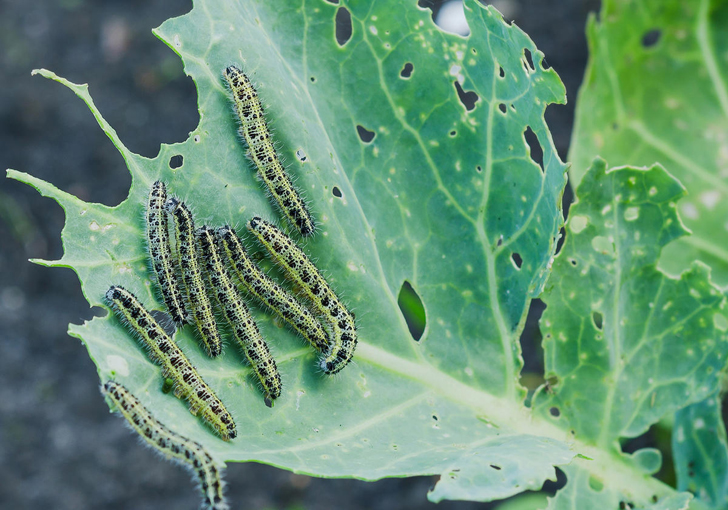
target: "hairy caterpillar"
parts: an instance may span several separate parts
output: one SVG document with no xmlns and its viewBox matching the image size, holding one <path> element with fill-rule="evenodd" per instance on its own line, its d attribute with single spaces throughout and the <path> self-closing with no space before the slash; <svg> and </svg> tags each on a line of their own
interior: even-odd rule
<svg viewBox="0 0 728 510">
<path fill-rule="evenodd" d="M 113 381 L 108 381 L 101 388 L 101 393 L 109 399 L 135 432 L 149 445 L 167 458 L 187 466 L 197 476 L 203 496 L 203 508 L 210 510 L 225 510 L 229 508 L 223 495 L 224 485 L 222 478 L 222 470 L 218 468 L 211 456 L 203 446 L 172 431 L 156 419 L 130 391 L 122 385 Z"/>
<path fill-rule="evenodd" d="M 310 311 L 257 266 L 250 257 L 234 230 L 228 226 L 217 228 L 216 233 L 221 249 L 225 251 L 234 271 L 249 293 L 271 309 L 287 322 L 318 351 L 324 353 L 329 349 L 329 343 L 328 334 Z"/>
<path fill-rule="evenodd" d="M 194 220 L 188 207 L 174 196 L 166 200 L 165 209 L 174 216 L 174 222 L 179 260 L 187 293 L 188 303 L 201 338 L 209 356 L 214 358 L 222 352 L 222 343 L 215 319 L 211 303 L 206 293 L 202 273 L 199 262 L 195 237 L 195 229 Z"/>
<path fill-rule="evenodd" d="M 240 132 L 249 147 L 248 155 L 255 164 L 261 177 L 278 207 L 291 224 L 305 237 L 314 233 L 315 227 L 313 219 L 298 191 L 292 183 L 278 155 L 265 119 L 265 113 L 256 90 L 247 76 L 235 66 L 229 66 L 224 70 L 223 74 L 231 90 L 236 111 L 241 123 Z"/>
<path fill-rule="evenodd" d="M 182 325 L 188 322 L 189 318 L 185 306 L 177 278 L 177 262 L 172 256 L 170 245 L 167 214 L 164 208 L 167 197 L 166 185 L 160 181 L 155 181 L 151 187 L 147 203 L 146 218 L 146 227 L 148 251 L 161 293 L 166 306 L 174 322 L 178 325 Z"/>
<path fill-rule="evenodd" d="M 132 293 L 120 286 L 113 286 L 106 292 L 106 299 L 122 320 L 127 323 L 145 347 L 151 359 L 162 368 L 163 376 L 172 380 L 174 384 L 174 392 L 177 397 L 187 399 L 192 415 L 199 415 L 225 440 L 236 438 L 236 428 L 232 417 L 210 387 L 204 382 L 186 356 L 172 339 Z"/>
<path fill-rule="evenodd" d="M 268 399 L 277 399 L 281 393 L 281 378 L 275 362 L 265 341 L 262 337 L 256 324 L 253 319 L 247 306 L 242 300 L 237 288 L 232 282 L 218 250 L 214 230 L 204 225 L 195 232 L 206 266 L 208 278 L 212 291 L 215 295 L 232 329 L 234 337 L 238 341 L 261 384 Z"/>
<path fill-rule="evenodd" d="M 276 264 L 280 266 L 291 280 L 298 284 L 311 301 L 316 311 L 325 316 L 332 329 L 331 345 L 320 365 L 322 370 L 328 374 L 335 374 L 345 367 L 352 358 L 357 342 L 357 335 L 354 317 L 342 303 L 315 266 L 293 240 L 272 224 L 257 216 L 248 222 L 247 227 L 267 250 Z"/>
</svg>

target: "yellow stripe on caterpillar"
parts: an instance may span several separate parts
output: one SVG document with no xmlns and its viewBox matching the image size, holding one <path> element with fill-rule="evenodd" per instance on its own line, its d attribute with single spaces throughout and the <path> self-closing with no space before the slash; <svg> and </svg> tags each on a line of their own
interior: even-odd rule
<svg viewBox="0 0 728 510">
<path fill-rule="evenodd" d="M 120 286 L 112 286 L 106 293 L 106 299 L 122 321 L 127 324 L 143 345 L 152 361 L 161 367 L 163 376 L 173 381 L 175 395 L 188 401 L 192 415 L 199 415 L 225 440 L 236 438 L 236 428 L 232 417 L 223 404 L 213 391 L 202 379 L 195 368 L 179 347 L 132 293 Z"/>
<path fill-rule="evenodd" d="M 329 341 L 328 334 L 311 312 L 290 293 L 273 280 L 253 262 L 239 238 L 231 227 L 225 226 L 217 229 L 216 234 L 220 248 L 225 252 L 233 270 L 248 292 L 276 313 L 313 346 L 318 351 L 324 353 L 329 349 Z"/>
<path fill-rule="evenodd" d="M 225 510 L 229 509 L 224 497 L 224 482 L 222 478 L 222 469 L 218 467 L 212 457 L 202 445 L 170 430 L 152 415 L 146 407 L 126 388 L 122 385 L 113 381 L 108 381 L 101 387 L 101 391 L 113 404 L 134 431 L 149 445 L 166 458 L 177 462 L 186 466 L 196 475 L 203 498 L 203 508 L 210 510 Z"/>
<path fill-rule="evenodd" d="M 156 277 L 160 292 L 173 321 L 180 326 L 190 321 L 186 310 L 178 280 L 178 273 L 177 260 L 172 257 L 168 226 L 168 218 L 164 206 L 167 200 L 167 193 L 165 184 L 160 181 L 155 181 L 152 186 L 149 193 L 146 211 L 146 230 L 148 251 Z"/>
<path fill-rule="evenodd" d="M 235 66 L 229 66 L 224 70 L 223 74 L 230 88 L 236 112 L 241 122 L 240 132 L 247 144 L 249 157 L 257 167 L 259 175 L 267 187 L 271 196 L 282 213 L 303 237 L 311 235 L 316 231 L 314 221 L 305 203 L 286 172 L 274 146 L 271 134 L 266 122 L 264 109 L 255 88 L 247 76 Z"/>
<path fill-rule="evenodd" d="M 321 369 L 328 374 L 335 374 L 345 367 L 351 360 L 357 343 L 357 332 L 354 318 L 304 252 L 297 246 L 295 242 L 273 224 L 258 217 L 255 217 L 246 224 L 249 230 L 267 250 L 275 263 L 285 271 L 287 277 L 299 285 L 311 302 L 316 312 L 325 316 L 333 332 L 330 347 L 321 363 Z"/>
<path fill-rule="evenodd" d="M 187 295 L 187 304 L 190 309 L 199 333 L 208 355 L 212 357 L 218 356 L 222 350 L 222 343 L 211 304 L 207 294 L 199 261 L 195 236 L 194 218 L 186 204 L 175 197 L 170 197 L 165 204 L 166 209 L 174 218 L 174 226 L 178 256 Z"/>
<path fill-rule="evenodd" d="M 243 351 L 264 390 L 266 398 L 272 400 L 278 398 L 281 393 L 281 378 L 274 359 L 253 318 L 247 306 L 243 301 L 236 287 L 231 280 L 226 267 L 218 250 L 214 230 L 204 225 L 195 232 L 203 258 L 206 264 L 206 271 L 211 289 L 232 329 L 233 334 Z"/>
</svg>

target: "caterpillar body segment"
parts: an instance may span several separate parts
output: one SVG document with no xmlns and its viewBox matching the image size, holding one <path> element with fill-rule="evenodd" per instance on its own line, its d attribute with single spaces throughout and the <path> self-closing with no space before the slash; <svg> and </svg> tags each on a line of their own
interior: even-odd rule
<svg viewBox="0 0 728 510">
<path fill-rule="evenodd" d="M 250 313 L 249 309 L 242 299 L 237 288 L 231 280 L 224 262 L 218 249 L 214 230 L 204 225 L 195 232 L 205 264 L 209 282 L 212 290 L 224 314 L 232 329 L 234 337 L 241 347 L 265 392 L 267 398 L 272 400 L 278 398 L 281 393 L 281 378 L 274 360 L 267 345 Z"/>
<path fill-rule="evenodd" d="M 314 347 L 319 352 L 324 353 L 328 351 L 330 342 L 328 334 L 311 312 L 292 295 L 260 269 L 250 257 L 241 241 L 233 229 L 228 226 L 217 228 L 216 234 L 219 245 L 226 255 L 234 272 L 250 294 L 277 314 Z"/>
<path fill-rule="evenodd" d="M 236 427 L 232 417 L 215 393 L 204 381 L 179 347 L 132 293 L 120 286 L 112 286 L 106 293 L 106 300 L 121 320 L 127 324 L 145 348 L 151 360 L 161 367 L 163 376 L 173 381 L 175 396 L 187 400 L 192 415 L 200 415 L 225 441 L 236 437 Z"/>
<path fill-rule="evenodd" d="M 167 199 L 166 185 L 160 181 L 155 181 L 152 186 L 148 198 L 146 213 L 146 230 L 148 251 L 164 303 L 174 323 L 180 326 L 190 321 L 178 280 L 178 264 L 172 255 L 168 227 L 168 218 L 164 206 Z"/>
<path fill-rule="evenodd" d="M 172 431 L 154 417 L 148 409 L 124 386 L 113 381 L 107 381 L 101 388 L 101 392 L 113 403 L 115 408 L 126 420 L 129 426 L 149 445 L 165 457 L 187 467 L 196 475 L 203 498 L 203 508 L 210 510 L 229 510 L 224 495 L 224 483 L 222 477 L 222 469 L 218 467 L 208 451 L 200 444 Z"/>
<path fill-rule="evenodd" d="M 344 305 L 309 258 L 296 244 L 292 239 L 271 223 L 258 217 L 254 217 L 246 224 L 249 230 L 267 250 L 275 263 L 284 270 L 287 276 L 298 285 L 311 301 L 316 312 L 326 317 L 332 331 L 330 347 L 321 361 L 321 368 L 324 373 L 331 374 L 338 373 L 350 362 L 357 344 L 357 335 L 354 317 Z"/>
<path fill-rule="evenodd" d="M 187 302 L 191 310 L 193 318 L 207 353 L 211 357 L 217 357 L 222 351 L 222 342 L 217 326 L 211 303 L 206 291 L 196 243 L 194 219 L 188 207 L 181 201 L 175 197 L 170 197 L 165 204 L 166 210 L 173 215 L 175 222 L 175 231 L 178 256 L 187 295 Z"/>
<path fill-rule="evenodd" d="M 234 66 L 229 66 L 224 70 L 223 75 L 231 91 L 235 109 L 241 123 L 240 132 L 248 147 L 248 156 L 254 163 L 273 200 L 281 212 L 303 237 L 311 235 L 316 231 L 314 221 L 303 199 L 286 172 L 275 148 L 272 137 L 265 118 L 265 113 L 257 92 L 250 80 L 241 70 Z"/>
</svg>

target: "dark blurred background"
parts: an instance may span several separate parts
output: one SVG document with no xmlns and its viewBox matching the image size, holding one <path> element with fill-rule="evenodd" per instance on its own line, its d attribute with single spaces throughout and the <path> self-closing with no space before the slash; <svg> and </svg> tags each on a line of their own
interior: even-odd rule
<svg viewBox="0 0 728 510">
<path fill-rule="evenodd" d="M 0 509 L 105 509 L 198 508 L 199 500 L 186 471 L 170 464 L 140 445 L 118 416 L 111 415 L 99 393 L 96 371 L 81 342 L 66 335 L 68 322 L 81 323 L 94 315 L 81 293 L 77 277 L 71 270 L 46 268 L 28 263 L 27 258 L 58 259 L 63 255 L 59 236 L 65 218 L 60 207 L 23 184 L 0 178 Z M 6 92 L 0 95 L 0 168 L 21 169 L 85 200 L 115 205 L 125 199 L 131 180 L 123 161 L 81 100 L 63 86 L 29 74 L 33 68 L 45 67 L 76 83 L 87 83 L 99 109 L 131 150 L 153 158 L 161 143 L 182 142 L 198 123 L 194 83 L 183 74 L 181 60 L 150 32 L 167 18 L 182 15 L 192 7 L 189 1 L 0 0 L 0 76 Z M 295 475 L 271 467 L 250 463 L 227 466 L 228 496 L 234 508 L 379 509 L 433 509 L 425 494 L 437 479 L 430 477 L 385 480 L 373 483 L 350 480 L 324 480 Z M 529 34 L 567 86 L 568 106 L 549 106 L 546 116 L 560 155 L 565 158 L 572 126 L 574 102 L 588 56 L 583 29 L 588 12 L 598 10 L 599 0 L 497 0 L 492 3 Z M 541 381 L 542 366 L 536 322 L 541 307 L 536 302 L 522 339 L 526 361 L 525 383 L 531 386 Z M 444 501 L 437 507 L 444 510 L 489 509 L 499 505 Z M 439 14 L 441 1 L 419 0 L 420 6 Z M 449 5 L 453 18 L 457 20 L 457 5 Z"/>
</svg>

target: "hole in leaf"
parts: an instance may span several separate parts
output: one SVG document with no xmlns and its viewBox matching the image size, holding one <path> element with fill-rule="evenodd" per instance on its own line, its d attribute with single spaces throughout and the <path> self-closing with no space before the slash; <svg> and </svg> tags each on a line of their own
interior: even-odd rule
<svg viewBox="0 0 728 510">
<path fill-rule="evenodd" d="M 351 39 L 353 31 L 350 11 L 345 7 L 340 7 L 337 11 L 335 18 L 335 36 L 339 46 L 343 46 Z"/>
<path fill-rule="evenodd" d="M 359 138 L 360 137 L 361 141 L 368 144 L 373 140 L 375 136 L 375 132 L 367 130 L 367 129 L 360 125 L 357 125 L 356 127 Z"/>
<path fill-rule="evenodd" d="M 578 264 L 577 260 L 572 258 L 570 258 L 569 261 L 570 262 L 572 266 L 576 267 Z"/>
<path fill-rule="evenodd" d="M 559 417 L 560 415 L 560 410 L 556 407 L 551 407 L 549 410 L 550 415 L 554 417 Z"/>
<path fill-rule="evenodd" d="M 455 130 L 453 130 L 449 132 L 449 134 L 451 137 L 455 137 L 457 135 L 457 131 Z"/>
<path fill-rule="evenodd" d="M 476 166 L 476 171 L 480 173 L 481 171 L 482 173 L 482 167 L 479 165 Z"/>
<path fill-rule="evenodd" d="M 426 318 L 424 306 L 419 296 L 408 281 L 404 280 L 398 296 L 398 305 L 404 317 L 411 335 L 415 341 L 419 341 L 422 336 L 426 326 Z"/>
<path fill-rule="evenodd" d="M 175 169 L 181 167 L 183 164 L 183 156 L 181 155 L 175 155 L 170 158 L 169 164 L 170 168 Z"/>
<path fill-rule="evenodd" d="M 502 66 L 499 66 L 499 76 L 502 78 L 506 77 L 505 76 L 505 72 Z"/>
<path fill-rule="evenodd" d="M 544 357 L 542 345 L 543 340 L 542 333 L 539 324 L 540 319 L 546 306 L 542 300 L 536 298 L 531 301 L 524 326 L 519 339 L 521 347 L 523 360 L 523 368 L 521 372 L 521 384 L 530 389 L 534 390 L 544 383 Z"/>
<path fill-rule="evenodd" d="M 544 172 L 543 161 L 543 150 L 539 142 L 538 138 L 529 125 L 524 132 L 524 137 L 526 142 L 530 148 L 530 156 L 533 161 L 540 167 L 542 172 Z"/>
<path fill-rule="evenodd" d="M 555 256 L 559 254 L 565 242 L 566 232 L 564 227 L 562 226 L 560 229 L 559 236 L 557 240 L 557 243 L 555 252 Z"/>
<path fill-rule="evenodd" d="M 418 0 L 417 5 L 422 9 L 428 9 L 433 10 L 439 2 L 434 1 L 436 0 Z"/>
<path fill-rule="evenodd" d="M 492 464 L 489 466 L 493 469 L 497 470 L 501 470 L 502 468 L 500 466 L 493 464 Z"/>
<path fill-rule="evenodd" d="M 562 198 L 562 208 L 564 212 L 564 221 L 568 218 L 570 207 L 574 200 L 574 195 L 570 180 L 569 180 L 564 191 Z"/>
<path fill-rule="evenodd" d="M 511 257 L 516 267 L 519 269 L 522 267 L 522 261 L 523 263 L 521 256 L 517 253 L 513 252 L 515 253 L 512 253 Z"/>
<path fill-rule="evenodd" d="M 298 149 L 295 154 L 299 161 L 303 163 L 307 161 L 307 156 L 304 150 L 302 149 Z"/>
<path fill-rule="evenodd" d="M 314 83 L 316 82 L 316 78 L 313 76 L 311 76 L 310 79 L 311 82 Z"/>
<path fill-rule="evenodd" d="M 332 189 L 332 195 L 338 198 L 341 198 L 342 196 L 341 190 L 336 186 L 335 185 Z"/>
<path fill-rule="evenodd" d="M 653 46 L 657 44 L 661 37 L 661 30 L 657 29 L 652 29 L 645 33 L 642 38 L 642 43 L 643 47 L 648 48 Z"/>
<path fill-rule="evenodd" d="M 500 103 L 498 107 L 501 112 L 505 114 L 506 112 L 507 114 L 507 108 L 505 104 L 504 103 Z"/>
<path fill-rule="evenodd" d="M 533 61 L 531 51 L 526 48 L 523 49 L 524 57 L 526 69 L 527 72 L 530 72 L 535 71 L 535 67 Z"/>
<path fill-rule="evenodd" d="M 546 493 L 547 495 L 552 496 L 556 494 L 558 490 L 562 489 L 566 485 L 567 479 L 566 475 L 562 470 L 555 466 L 556 476 L 556 481 L 546 480 L 542 487 L 542 492 Z"/>
<path fill-rule="evenodd" d="M 598 330 L 602 330 L 603 328 L 603 316 L 600 312 L 596 311 L 595 310 L 592 314 L 592 319 L 595 326 Z"/>
<path fill-rule="evenodd" d="M 339 0 L 325 0 L 328 2 L 332 4 L 337 5 L 339 4 Z"/>
<path fill-rule="evenodd" d="M 475 103 L 479 100 L 479 96 L 473 91 L 465 91 L 457 80 L 454 84 L 459 98 L 461 102 L 465 107 L 467 111 L 472 111 L 475 107 Z"/>
<path fill-rule="evenodd" d="M 404 79 L 409 79 L 411 76 L 413 72 L 414 68 L 413 64 L 409 62 L 406 62 L 400 73 L 400 77 Z"/>
</svg>

